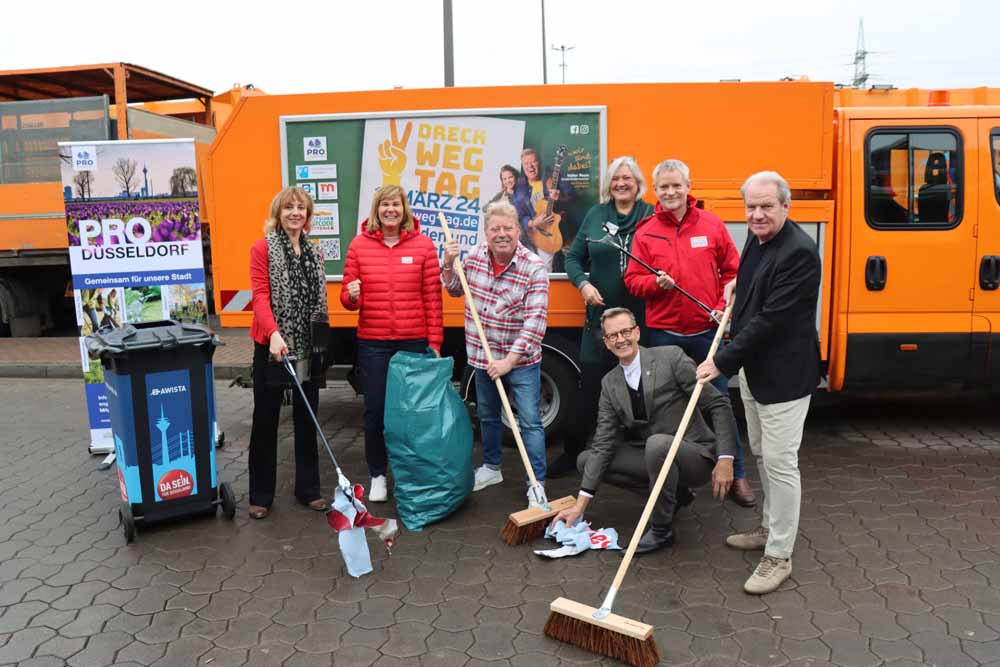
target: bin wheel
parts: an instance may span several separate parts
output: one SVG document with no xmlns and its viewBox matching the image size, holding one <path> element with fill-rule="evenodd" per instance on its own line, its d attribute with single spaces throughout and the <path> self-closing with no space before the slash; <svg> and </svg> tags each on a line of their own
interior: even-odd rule
<svg viewBox="0 0 1000 667">
<path fill-rule="evenodd" d="M 230 485 L 227 481 L 220 484 L 220 496 L 223 513 L 226 519 L 231 520 L 234 518 L 236 510 L 236 501 Z"/>
<path fill-rule="evenodd" d="M 130 543 L 134 540 L 136 533 L 136 525 L 129 503 L 122 503 L 119 512 L 119 518 L 126 544 Z"/>
<path fill-rule="evenodd" d="M 225 443 L 225 431 L 219 431 L 216 441 L 215 446 L 216 449 L 222 448 Z"/>
</svg>

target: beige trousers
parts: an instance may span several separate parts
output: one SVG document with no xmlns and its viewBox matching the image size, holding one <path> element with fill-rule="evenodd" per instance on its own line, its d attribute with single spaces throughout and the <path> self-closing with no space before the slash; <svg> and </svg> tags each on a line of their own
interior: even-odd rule
<svg viewBox="0 0 1000 667">
<path fill-rule="evenodd" d="M 798 465 L 798 454 L 811 396 L 781 403 L 761 404 L 754 399 L 742 368 L 739 373 L 739 385 L 746 418 L 751 451 L 756 460 L 764 496 L 761 525 L 770 531 L 764 554 L 777 558 L 786 559 L 791 557 L 797 533 L 801 499 L 801 483 Z"/>
</svg>

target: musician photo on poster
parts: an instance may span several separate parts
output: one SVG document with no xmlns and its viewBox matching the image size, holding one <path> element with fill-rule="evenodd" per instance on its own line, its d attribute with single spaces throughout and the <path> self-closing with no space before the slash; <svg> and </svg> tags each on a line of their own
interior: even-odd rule
<svg viewBox="0 0 1000 667">
<path fill-rule="evenodd" d="M 542 163 L 537 148 L 526 146 L 521 153 L 521 173 L 514 190 L 514 203 L 522 228 L 521 242 L 542 259 L 549 272 L 560 271 L 563 249 L 566 245 L 562 232 L 563 217 L 567 206 L 574 198 L 575 190 L 562 176 L 562 166 L 568 151 L 567 145 L 560 144 L 555 148 L 551 165 L 546 168 Z M 555 268 L 558 257 L 560 268 Z"/>
</svg>

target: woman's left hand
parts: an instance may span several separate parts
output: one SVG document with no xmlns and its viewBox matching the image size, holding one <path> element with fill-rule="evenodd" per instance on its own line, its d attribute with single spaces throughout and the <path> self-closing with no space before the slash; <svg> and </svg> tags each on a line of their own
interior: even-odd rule
<svg viewBox="0 0 1000 667">
<path fill-rule="evenodd" d="M 288 348 L 279 331 L 276 330 L 271 336 L 269 342 L 269 351 L 273 358 L 280 363 L 283 361 L 284 356 L 288 354 Z"/>
<path fill-rule="evenodd" d="M 603 298 L 598 289 L 591 284 L 586 284 L 580 291 L 585 304 L 592 306 L 605 305 Z"/>
<path fill-rule="evenodd" d="M 432 351 L 436 357 L 437 358 L 441 358 L 441 354 L 437 349 L 431 348 Z"/>
</svg>

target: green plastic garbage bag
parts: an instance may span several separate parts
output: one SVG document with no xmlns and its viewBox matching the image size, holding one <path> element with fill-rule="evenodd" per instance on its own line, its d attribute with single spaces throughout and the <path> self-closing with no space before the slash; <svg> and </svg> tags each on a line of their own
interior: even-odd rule
<svg viewBox="0 0 1000 667">
<path fill-rule="evenodd" d="M 408 529 L 417 530 L 446 517 L 458 509 L 471 493 L 474 484 L 472 462 L 473 432 L 467 409 L 451 382 L 454 361 L 450 358 L 438 358 L 430 351 L 422 354 L 400 351 L 393 356 L 389 365 L 385 403 L 384 424 L 386 446 L 395 482 L 394 493 L 399 517 Z"/>
</svg>

